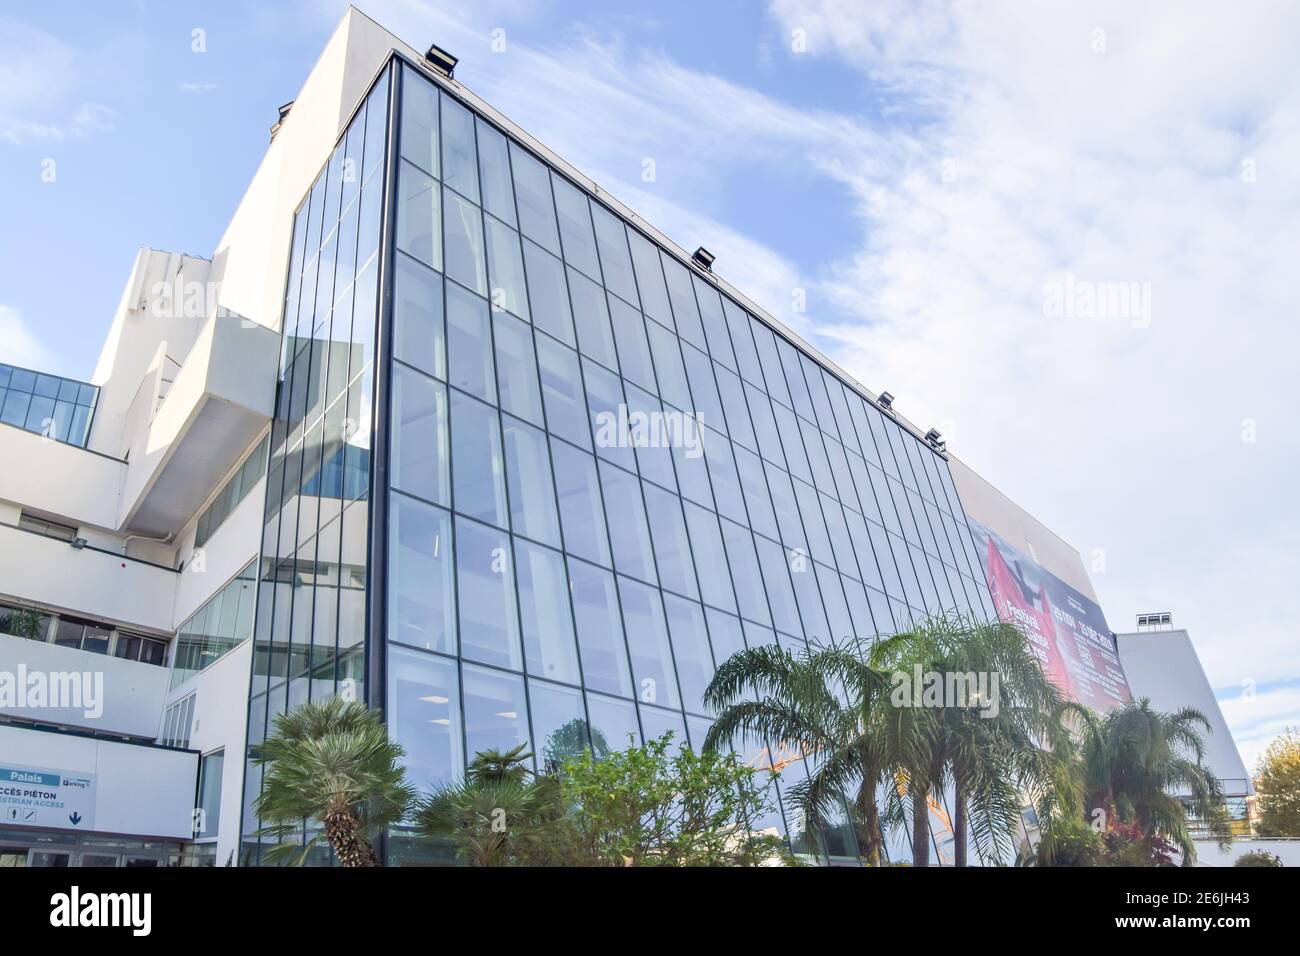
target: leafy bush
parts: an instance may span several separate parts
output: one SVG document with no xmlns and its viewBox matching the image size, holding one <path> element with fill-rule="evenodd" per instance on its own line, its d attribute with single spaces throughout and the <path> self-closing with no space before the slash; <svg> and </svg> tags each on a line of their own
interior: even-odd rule
<svg viewBox="0 0 1300 956">
<path fill-rule="evenodd" d="M 1246 852 L 1234 862 L 1233 867 L 1260 867 L 1279 868 L 1283 866 L 1280 857 L 1262 850 Z"/>
</svg>

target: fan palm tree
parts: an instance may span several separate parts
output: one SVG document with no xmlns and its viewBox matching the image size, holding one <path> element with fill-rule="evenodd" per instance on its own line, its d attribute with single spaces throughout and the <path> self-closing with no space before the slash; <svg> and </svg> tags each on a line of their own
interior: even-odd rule
<svg viewBox="0 0 1300 956">
<path fill-rule="evenodd" d="M 1134 824 L 1148 837 L 1162 837 L 1183 850 L 1185 866 L 1195 861 L 1195 848 L 1187 823 L 1187 808 L 1176 793 L 1182 792 L 1194 815 L 1210 824 L 1211 831 L 1225 843 L 1230 840 L 1220 782 L 1204 763 L 1204 733 L 1210 730 L 1209 720 L 1201 711 L 1188 707 L 1169 714 L 1153 710 L 1147 698 L 1129 702 L 1101 717 L 1081 708 L 1080 750 L 1086 803 L 1091 812 L 1101 808 L 1108 821 Z"/>
<path fill-rule="evenodd" d="M 262 790 L 255 807 L 265 826 L 258 832 L 279 841 L 267 854 L 269 860 L 302 864 L 323 836 L 343 867 L 380 866 L 371 844 L 373 837 L 401 819 L 416 794 L 405 782 L 401 764 L 402 748 L 390 740 L 380 717 L 362 704 L 334 697 L 306 703 L 276 718 L 273 733 L 261 746 L 258 761 L 265 769 Z M 302 832 L 304 823 L 315 833 L 303 846 L 290 841 Z"/>
<path fill-rule="evenodd" d="M 494 749 L 478 753 L 468 766 L 463 782 L 441 787 L 419 803 L 414 815 L 415 830 L 429 838 L 452 838 L 457 844 L 458 853 L 473 866 L 538 865 L 558 859 L 564 847 L 564 807 L 556 778 L 534 775 L 529 764 L 533 754 L 525 752 L 525 743 L 503 753 Z"/>
</svg>

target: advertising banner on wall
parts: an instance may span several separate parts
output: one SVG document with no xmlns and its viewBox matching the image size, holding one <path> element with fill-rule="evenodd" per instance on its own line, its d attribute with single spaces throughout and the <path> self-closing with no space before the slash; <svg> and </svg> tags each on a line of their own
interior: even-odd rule
<svg viewBox="0 0 1300 956">
<path fill-rule="evenodd" d="M 1022 627 L 1037 652 L 1048 677 L 1069 698 L 1103 713 L 1130 700 L 1130 690 L 1104 614 L 1096 603 L 1048 571 L 973 518 L 969 522 L 984 563 L 988 584 L 1000 620 Z"/>
<path fill-rule="evenodd" d="M 9 764 L 0 767 L 0 822 L 7 824 L 83 830 L 93 829 L 95 800 L 95 775 L 82 773 L 67 773 L 57 770 Z"/>
</svg>

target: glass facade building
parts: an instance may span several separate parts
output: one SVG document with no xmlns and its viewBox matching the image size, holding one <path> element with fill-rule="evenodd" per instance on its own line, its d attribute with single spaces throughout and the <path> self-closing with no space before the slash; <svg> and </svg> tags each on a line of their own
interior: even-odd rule
<svg viewBox="0 0 1300 956">
<path fill-rule="evenodd" d="M 297 215 L 285 307 L 284 360 L 270 455 L 248 742 L 253 753 L 275 715 L 310 697 L 339 692 L 364 696 L 405 749 L 408 780 L 423 791 L 454 780 L 477 751 L 526 743 L 540 771 L 587 745 L 598 753 L 670 732 L 698 748 L 713 718 L 702 697 L 717 664 L 742 647 L 776 643 L 784 647 L 895 632 L 934 612 L 993 613 L 981 566 L 944 457 L 770 320 L 754 313 L 716 281 L 414 65 L 396 55 L 365 100 Z M 752 741 L 744 758 L 775 772 L 772 825 L 800 851 L 822 858 L 855 855 L 848 828 L 808 835 L 780 790 L 803 775 L 803 756 L 775 741 Z M 249 764 L 244 833 L 246 859 L 255 860 L 257 773 Z M 390 862 L 420 859 L 425 850 L 399 832 L 386 841 Z"/>
</svg>

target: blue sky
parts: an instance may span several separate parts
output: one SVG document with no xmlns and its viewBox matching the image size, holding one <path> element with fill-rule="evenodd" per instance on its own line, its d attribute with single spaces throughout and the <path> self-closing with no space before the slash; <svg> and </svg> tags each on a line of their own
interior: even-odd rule
<svg viewBox="0 0 1300 956">
<path fill-rule="evenodd" d="M 1137 611 L 1170 609 L 1191 634 L 1248 762 L 1283 725 L 1300 723 L 1300 639 L 1294 602 L 1300 522 L 1294 489 L 1300 442 L 1289 386 L 1300 338 L 1294 319 L 1294 263 L 1300 259 L 1300 71 L 1294 54 L 1300 11 L 1284 3 L 1249 2 L 1226 14 L 1215 3 L 955 4 L 931 0 L 789 0 L 640 4 L 491 0 L 470 4 L 377 0 L 359 6 L 417 48 L 433 40 L 462 57 L 456 76 L 687 248 L 703 243 L 718 255 L 717 270 L 875 390 L 892 390 L 904 415 L 943 430 L 953 451 L 1081 550 L 1113 628 L 1126 630 Z M 89 375 L 139 245 L 209 255 L 262 153 L 277 104 L 292 99 L 344 7 L 320 0 L 267 4 L 138 1 L 107 4 L 48 2 L 0 14 L 0 180 L 5 184 L 0 245 L 0 358 L 81 377 Z M 1134 283 L 1150 296 L 1143 316 L 1059 316 L 1045 308 L 1046 291 L 1064 284 Z M 204 30 L 206 52 L 192 51 L 194 29 Z M 655 181 L 641 179 L 646 159 L 654 160 Z M 792 310 L 799 289 L 809 308 Z"/>
</svg>

